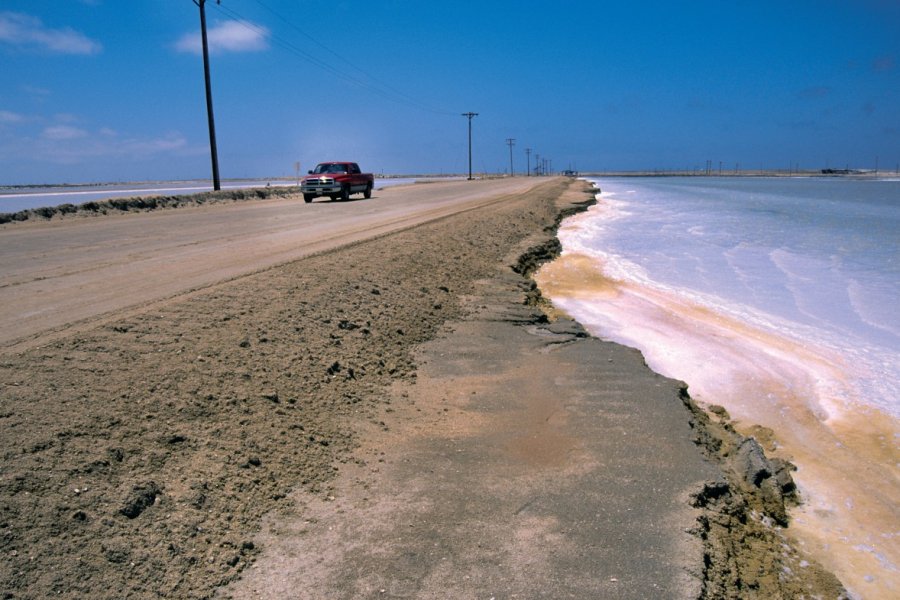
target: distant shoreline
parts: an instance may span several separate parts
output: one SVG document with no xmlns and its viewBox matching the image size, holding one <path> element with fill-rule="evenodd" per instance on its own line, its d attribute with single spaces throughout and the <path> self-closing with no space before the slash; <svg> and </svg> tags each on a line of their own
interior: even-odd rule
<svg viewBox="0 0 900 600">
<path fill-rule="evenodd" d="M 154 210 L 165 208 L 175 208 L 196 204 L 263 199 L 275 196 L 287 196 L 299 193 L 296 179 L 248 179 L 224 180 L 221 191 L 213 191 L 209 181 L 155 182 L 91 184 L 69 184 L 49 187 L 19 186 L 0 188 L 0 224 L 33 220 L 44 220 L 67 215 L 94 216 L 100 214 Z M 453 177 L 435 178 L 418 177 L 384 178 L 379 176 L 376 181 L 378 188 L 411 183 L 424 183 L 438 179 L 447 180 Z"/>
<path fill-rule="evenodd" d="M 106 188 L 120 186 L 167 185 L 179 185 L 194 184 L 212 187 L 212 181 L 203 178 L 195 179 L 175 179 L 93 182 L 79 182 L 12 184 L 0 184 L 0 197 L 7 191 L 14 190 L 41 189 L 50 188 L 54 189 L 85 188 Z M 296 183 L 297 176 L 279 176 L 277 177 L 253 177 L 222 179 L 223 184 L 247 182 L 254 182 L 259 183 L 261 187 L 268 183 Z M 395 179 L 419 178 L 426 179 L 449 179 L 461 177 L 465 177 L 465 174 L 382 174 L 374 173 L 375 179 Z"/>
<path fill-rule="evenodd" d="M 716 178 L 766 177 L 827 178 L 856 178 L 875 179 L 900 177 L 900 173 L 883 171 L 847 170 L 841 169 L 828 172 L 821 170 L 810 171 L 764 170 L 741 170 L 736 172 L 732 170 L 710 173 L 689 171 L 608 171 L 579 173 L 579 177 L 683 177 Z"/>
<path fill-rule="evenodd" d="M 0 185 L 0 202 L 20 200 L 11 210 L 0 204 L 0 224 L 38 219 L 47 219 L 72 213 L 85 215 L 105 214 L 109 212 L 153 210 L 166 207 L 171 208 L 192 204 L 264 198 L 274 195 L 284 195 L 296 185 L 296 177 L 223 179 L 223 190 L 213 193 L 209 179 L 128 182 Z M 894 180 L 900 176 L 883 171 L 842 170 L 819 171 L 802 171 L 752 170 L 716 173 L 681 171 L 609 171 L 569 172 L 570 176 L 584 178 L 667 178 L 678 177 L 701 178 L 823 178 L 869 180 Z M 459 178 L 465 176 L 452 174 L 424 175 L 376 175 L 376 180 L 388 182 L 392 180 L 414 180 L 418 183 Z M 28 198 L 93 194 L 97 196 L 91 200 L 37 204 L 28 202 Z M 139 186 L 187 186 L 191 184 L 195 186 L 142 190 Z M 507 175 L 478 174 L 477 179 L 503 177 Z M 139 189 L 114 189 L 118 187 Z"/>
<path fill-rule="evenodd" d="M 813 170 L 759 169 L 718 169 L 707 172 L 703 170 L 657 170 L 608 170 L 576 172 L 577 177 L 843 177 L 866 178 L 891 178 L 900 177 L 900 171 L 856 169 L 817 169 Z M 12 184 L 0 184 L 0 199 L 5 192 L 49 188 L 69 189 L 74 188 L 108 188 L 118 186 L 164 185 L 179 185 L 192 184 L 212 186 L 211 180 L 202 178 L 194 179 L 170 179 L 98 182 L 79 182 Z M 393 174 L 375 173 L 375 179 L 450 179 L 467 176 L 466 174 L 440 173 L 415 173 L 411 174 L 397 173 Z M 289 183 L 298 181 L 296 176 L 278 176 L 276 177 L 253 177 L 222 179 L 223 184 L 243 182 L 256 182 L 263 186 L 267 183 Z M 478 173 L 478 178 L 507 177 L 507 173 Z M 515 176 L 522 177 L 527 176 L 518 172 Z M 550 174 L 533 176 L 554 176 Z"/>
</svg>

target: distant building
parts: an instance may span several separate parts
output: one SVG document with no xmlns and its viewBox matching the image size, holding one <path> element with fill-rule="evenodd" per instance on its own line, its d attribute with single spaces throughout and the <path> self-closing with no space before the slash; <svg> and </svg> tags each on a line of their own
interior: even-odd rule
<svg viewBox="0 0 900 600">
<path fill-rule="evenodd" d="M 877 173 L 877 171 L 866 169 L 839 169 L 827 168 L 821 170 L 821 174 L 832 175 L 863 175 L 873 173 Z"/>
</svg>

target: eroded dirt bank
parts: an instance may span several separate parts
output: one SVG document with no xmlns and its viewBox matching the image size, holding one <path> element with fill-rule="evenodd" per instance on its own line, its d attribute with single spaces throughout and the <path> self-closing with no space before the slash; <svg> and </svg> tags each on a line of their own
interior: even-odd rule
<svg viewBox="0 0 900 600">
<path fill-rule="evenodd" d="M 543 229 L 548 237 L 560 211 L 556 201 L 571 183 L 555 179 L 504 204 L 455 216 L 256 274 L 141 314 L 22 353 L 0 356 L 0 450 L 3 454 L 0 483 L 0 592 L 7 598 L 82 597 L 105 598 L 204 598 L 234 579 L 264 551 L 257 538 L 263 515 L 295 512 L 296 491 L 327 500 L 344 471 L 358 472 L 360 458 L 353 451 L 380 438 L 363 434 L 387 428 L 400 413 L 396 385 L 410 385 L 417 379 L 416 348 L 439 335 L 442 326 L 470 315 L 482 290 L 478 282 L 498 276 L 512 251 Z M 742 499 L 756 487 L 786 486 L 782 470 L 766 466 L 755 449 L 740 452 L 741 442 L 728 442 L 703 413 L 686 414 L 704 448 L 719 458 L 746 455 L 752 486 L 745 486 L 726 473 L 703 486 L 693 502 L 704 512 L 695 533 L 707 543 L 708 564 L 696 567 L 706 597 L 766 597 L 837 596 L 840 586 L 786 547 L 763 506 Z"/>
</svg>

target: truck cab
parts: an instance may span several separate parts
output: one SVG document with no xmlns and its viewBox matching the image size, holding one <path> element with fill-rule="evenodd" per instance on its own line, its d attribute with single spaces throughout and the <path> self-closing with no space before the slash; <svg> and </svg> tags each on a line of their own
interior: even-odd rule
<svg viewBox="0 0 900 600">
<path fill-rule="evenodd" d="M 301 183 L 301 189 L 305 202 L 309 203 L 317 196 L 326 196 L 333 200 L 348 200 L 351 194 L 363 193 L 365 198 L 371 198 L 372 191 L 374 184 L 374 176 L 370 173 L 363 173 L 357 163 L 353 162 L 334 161 L 320 163 L 304 177 Z"/>
</svg>

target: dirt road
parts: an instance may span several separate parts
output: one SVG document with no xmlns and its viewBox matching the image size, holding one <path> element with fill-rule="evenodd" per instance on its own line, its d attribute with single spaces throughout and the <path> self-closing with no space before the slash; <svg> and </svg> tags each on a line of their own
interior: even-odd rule
<svg viewBox="0 0 900 600">
<path fill-rule="evenodd" d="M 40 334 L 60 329 L 70 332 L 73 323 L 89 320 L 92 326 L 98 316 L 164 299 L 325 250 L 503 200 L 533 187 L 538 179 L 518 178 L 480 181 L 458 181 L 413 185 L 377 190 L 371 200 L 303 203 L 299 197 L 219 206 L 209 206 L 135 214 L 11 225 L 0 230 L 0 346 L 20 350 L 48 337 Z"/>
</svg>

